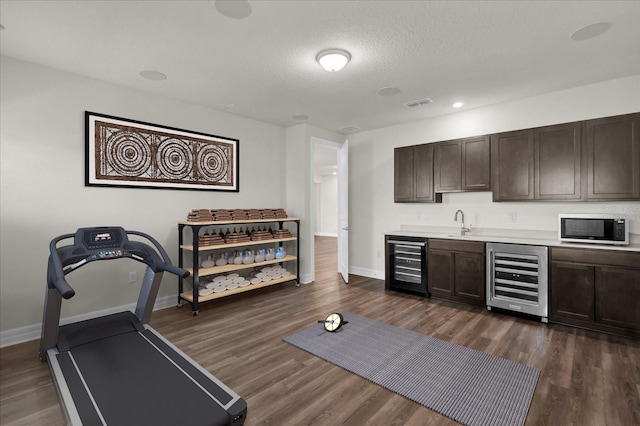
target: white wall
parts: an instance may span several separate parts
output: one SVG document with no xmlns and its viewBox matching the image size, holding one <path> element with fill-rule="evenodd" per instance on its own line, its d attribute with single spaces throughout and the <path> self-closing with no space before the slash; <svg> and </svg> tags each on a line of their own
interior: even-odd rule
<svg viewBox="0 0 640 426">
<path fill-rule="evenodd" d="M 27 63 L 3 56 L 0 62 L 0 148 L 1 152 L 0 231 L 1 238 L 0 303 L 0 331 L 36 324 L 41 322 L 49 241 L 54 237 L 84 226 L 116 225 L 149 233 L 164 245 L 173 260 L 177 262 L 177 222 L 184 219 L 192 208 L 268 208 L 285 207 L 284 129 L 190 104 Z M 126 118 L 239 139 L 240 143 L 240 193 L 233 193 L 153 189 L 84 187 L 85 110 Z M 63 303 L 63 318 L 135 303 L 143 270 L 137 263 L 127 260 L 117 260 L 112 262 L 97 262 L 69 275 L 69 281 L 77 287 L 77 295 L 70 301 Z M 166 273 L 160 297 L 177 293 L 177 279 Z M 138 270 L 138 284 L 128 284 L 128 272 Z"/>
<path fill-rule="evenodd" d="M 338 237 L 338 180 L 336 175 L 323 175 L 315 177 L 316 198 L 316 202 L 315 206 L 317 222 L 316 221 L 315 235 Z"/>
<path fill-rule="evenodd" d="M 452 217 L 458 208 L 464 211 L 467 221 L 476 227 L 491 228 L 539 230 L 556 230 L 557 214 L 561 212 L 588 212 L 617 211 L 632 215 L 631 232 L 640 234 L 640 202 L 592 202 L 588 203 L 546 202 L 513 202 L 493 203 L 490 192 L 444 194 L 442 204 L 402 204 L 393 202 L 393 149 L 397 147 L 548 125 L 640 111 L 640 75 L 629 77 L 477 109 L 473 109 L 427 120 L 350 135 L 350 176 L 349 180 L 350 208 L 350 268 L 369 272 L 370 276 L 380 275 L 384 269 L 384 233 L 398 229 L 402 226 L 457 226 Z M 509 213 L 517 213 L 517 223 L 508 222 Z"/>
</svg>

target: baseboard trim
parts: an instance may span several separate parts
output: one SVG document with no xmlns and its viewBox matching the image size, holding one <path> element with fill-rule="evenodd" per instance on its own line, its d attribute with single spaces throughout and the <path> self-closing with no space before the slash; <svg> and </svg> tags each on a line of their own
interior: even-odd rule
<svg viewBox="0 0 640 426">
<path fill-rule="evenodd" d="M 362 276 L 369 278 L 378 279 L 384 279 L 385 275 L 384 271 L 374 270 L 365 268 L 355 267 L 349 267 L 349 273 L 352 274 Z"/>
<path fill-rule="evenodd" d="M 326 237 L 338 237 L 338 235 L 337 233 L 321 232 L 317 232 L 313 235 L 317 236 Z"/>
<path fill-rule="evenodd" d="M 0 331 L 0 346 L 1 348 L 33 340 L 40 339 L 42 324 L 39 323 L 7 330 Z M 97 317 L 125 311 L 135 311 L 136 303 L 126 305 L 73 316 L 61 319 L 60 324 L 63 325 L 70 323 L 77 322 Z M 178 295 L 176 294 L 165 296 L 158 298 L 154 306 L 154 311 L 177 305 L 177 299 Z"/>
<path fill-rule="evenodd" d="M 311 275 L 312 274 L 301 274 L 299 277 L 299 283 L 302 284 L 308 284 L 312 282 Z"/>
<path fill-rule="evenodd" d="M 22 343 L 40 338 L 42 324 L 39 323 L 7 330 L 0 331 L 0 348 Z M 121 306 L 73 316 L 61 319 L 61 325 L 85 320 L 124 311 L 135 311 L 135 303 L 127 305 Z M 384 279 L 384 271 L 379 271 L 365 268 L 355 267 L 351 267 L 348 273 L 375 279 Z M 177 294 L 165 296 L 158 298 L 154 306 L 154 311 L 178 305 L 177 304 Z M 308 284 L 312 282 L 311 278 L 311 274 L 304 274 L 299 277 L 300 284 Z"/>
</svg>

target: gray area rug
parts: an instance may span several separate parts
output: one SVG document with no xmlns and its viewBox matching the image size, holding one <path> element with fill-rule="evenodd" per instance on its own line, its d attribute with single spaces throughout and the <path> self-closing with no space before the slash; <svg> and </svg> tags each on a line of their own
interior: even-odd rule
<svg viewBox="0 0 640 426">
<path fill-rule="evenodd" d="M 286 337 L 283 340 L 306 351 L 425 406 L 441 414 L 467 425 L 520 425 L 524 424 L 539 375 L 539 369 L 454 344 L 350 313 L 346 312 L 342 314 L 347 322 L 338 332 L 330 333 L 325 331 L 321 323 Z"/>
</svg>

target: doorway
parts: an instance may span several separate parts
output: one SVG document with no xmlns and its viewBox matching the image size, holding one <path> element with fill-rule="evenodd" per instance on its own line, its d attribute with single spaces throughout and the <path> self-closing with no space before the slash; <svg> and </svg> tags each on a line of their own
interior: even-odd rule
<svg viewBox="0 0 640 426">
<path fill-rule="evenodd" d="M 336 148 L 320 144 L 314 144 L 313 153 L 313 171 L 314 205 L 312 210 L 314 214 L 313 221 L 314 237 L 314 257 L 315 261 L 314 270 L 314 280 L 321 280 L 328 276 L 334 277 L 337 272 L 338 207 L 338 152 Z"/>
<path fill-rule="evenodd" d="M 311 230 L 310 235 L 312 243 L 311 248 L 311 264 L 312 281 L 316 281 L 316 274 L 328 274 L 334 278 L 337 272 L 344 277 L 344 270 L 348 261 L 345 248 L 348 247 L 348 238 L 344 234 L 349 230 L 347 226 L 342 224 L 344 216 L 349 217 L 344 209 L 348 207 L 345 200 L 348 171 L 344 166 L 347 162 L 345 152 L 348 148 L 347 141 L 342 144 L 311 137 L 311 176 L 310 195 L 311 207 L 310 214 Z M 316 250 L 321 260 L 316 267 Z"/>
</svg>

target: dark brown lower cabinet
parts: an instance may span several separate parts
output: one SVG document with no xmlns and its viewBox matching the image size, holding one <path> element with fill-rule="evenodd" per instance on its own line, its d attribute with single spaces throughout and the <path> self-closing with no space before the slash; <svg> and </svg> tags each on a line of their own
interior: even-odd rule
<svg viewBox="0 0 640 426">
<path fill-rule="evenodd" d="M 594 268 L 593 266 L 556 261 L 552 261 L 550 274 L 552 278 L 552 283 L 550 291 L 550 319 L 560 319 L 593 322 L 595 318 L 595 303 Z"/>
<path fill-rule="evenodd" d="M 485 246 L 484 242 L 449 240 L 429 239 L 428 244 L 427 266 L 428 270 L 428 288 L 432 297 L 439 298 L 481 306 L 485 306 Z"/>
<path fill-rule="evenodd" d="M 596 293 L 595 316 L 597 322 L 615 327 L 627 328 L 640 330 L 640 262 L 635 264 L 639 268 L 609 267 L 595 267 L 595 289 Z"/>
<path fill-rule="evenodd" d="M 640 338 L 640 253 L 603 250 L 595 250 L 551 247 L 550 287 L 550 307 L 549 318 L 550 322 L 564 324 L 631 337 Z"/>
</svg>

